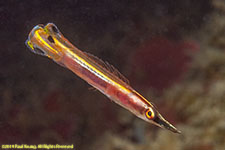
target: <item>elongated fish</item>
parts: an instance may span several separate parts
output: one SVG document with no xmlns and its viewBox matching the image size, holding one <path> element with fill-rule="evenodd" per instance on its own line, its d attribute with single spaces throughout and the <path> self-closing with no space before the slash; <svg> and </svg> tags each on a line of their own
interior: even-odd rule
<svg viewBox="0 0 225 150">
<path fill-rule="evenodd" d="M 105 95 L 110 99 L 121 106 L 128 110 L 134 114 L 138 117 L 148 122 L 169 130 L 176 133 L 181 133 L 174 126 L 164 119 L 160 113 L 156 109 L 153 104 L 148 101 L 142 96 L 132 88 L 128 81 L 118 70 L 108 63 L 103 61 L 95 56 L 91 54 L 82 51 L 77 48 L 67 40 L 53 23 L 49 23 L 46 25 L 38 25 L 33 28 L 28 37 L 26 44 L 33 53 L 49 57 L 51 59 L 62 66 L 66 67 L 95 88 Z"/>
</svg>

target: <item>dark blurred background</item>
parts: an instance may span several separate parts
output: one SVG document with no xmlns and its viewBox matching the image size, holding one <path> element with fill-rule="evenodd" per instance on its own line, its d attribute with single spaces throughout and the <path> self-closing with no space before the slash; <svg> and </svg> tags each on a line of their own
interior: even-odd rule
<svg viewBox="0 0 225 150">
<path fill-rule="evenodd" d="M 198 150 L 225 149 L 225 131 L 224 113 L 225 87 L 225 58 L 224 54 L 225 44 L 224 24 L 225 16 L 225 2 L 221 0 L 182 0 L 150 0 L 136 1 L 102 0 L 98 1 L 90 0 L 66 0 L 62 1 L 50 0 L 36 0 L 22 1 L 10 0 L 6 1 L 0 0 L 0 43 L 1 47 L 0 60 L 0 144 L 74 144 L 75 148 L 81 150 L 103 149 L 107 150 L 166 149 L 194 149 Z M 155 104 L 163 115 L 183 132 L 181 136 L 148 124 L 117 105 L 99 92 L 90 89 L 88 84 L 70 71 L 58 65 L 47 58 L 36 55 L 30 52 L 24 43 L 31 29 L 38 24 L 45 24 L 50 22 L 55 23 L 65 37 L 80 49 L 95 55 L 113 65 L 130 80 L 131 85 L 145 97 Z"/>
</svg>

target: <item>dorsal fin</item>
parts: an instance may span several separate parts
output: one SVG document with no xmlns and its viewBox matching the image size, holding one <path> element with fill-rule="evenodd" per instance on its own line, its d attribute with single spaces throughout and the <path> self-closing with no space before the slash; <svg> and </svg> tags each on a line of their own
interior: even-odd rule
<svg viewBox="0 0 225 150">
<path fill-rule="evenodd" d="M 83 53 L 85 54 L 92 59 L 99 65 L 110 72 L 118 78 L 120 79 L 127 84 L 130 85 L 129 80 L 125 77 L 112 65 L 107 62 L 107 61 L 105 62 L 97 57 L 89 53 L 85 52 Z"/>
</svg>

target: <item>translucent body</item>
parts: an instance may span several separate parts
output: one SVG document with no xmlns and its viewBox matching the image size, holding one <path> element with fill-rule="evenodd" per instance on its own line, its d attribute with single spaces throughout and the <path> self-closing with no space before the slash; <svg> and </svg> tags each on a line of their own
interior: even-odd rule
<svg viewBox="0 0 225 150">
<path fill-rule="evenodd" d="M 66 39 L 60 32 L 54 24 L 50 23 L 45 26 L 41 25 L 37 25 L 30 33 L 28 39 L 26 43 L 30 50 L 35 53 L 46 56 L 52 59 L 57 63 L 69 69 L 81 78 L 97 89 L 116 103 L 133 113 L 140 118 L 146 121 L 154 124 L 160 127 L 168 129 L 176 133 L 181 133 L 176 128 L 162 117 L 159 112 L 155 109 L 153 105 L 131 87 L 123 76 L 119 73 L 117 69 L 110 65 L 105 63 L 96 57 L 90 54 L 83 52 L 77 48 Z"/>
</svg>

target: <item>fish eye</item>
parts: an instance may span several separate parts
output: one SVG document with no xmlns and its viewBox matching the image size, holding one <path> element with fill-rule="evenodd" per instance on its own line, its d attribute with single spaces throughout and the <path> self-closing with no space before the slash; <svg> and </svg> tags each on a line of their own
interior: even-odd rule
<svg viewBox="0 0 225 150">
<path fill-rule="evenodd" d="M 153 118 L 154 120 L 155 114 L 155 113 L 152 108 L 149 108 L 145 113 L 145 114 L 147 118 L 152 120 Z"/>
<path fill-rule="evenodd" d="M 53 36 L 48 36 L 48 38 L 47 38 L 51 43 L 55 43 L 53 38 L 51 37 Z"/>
</svg>

